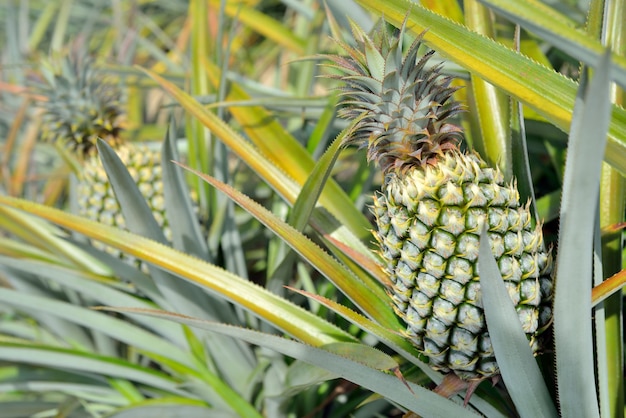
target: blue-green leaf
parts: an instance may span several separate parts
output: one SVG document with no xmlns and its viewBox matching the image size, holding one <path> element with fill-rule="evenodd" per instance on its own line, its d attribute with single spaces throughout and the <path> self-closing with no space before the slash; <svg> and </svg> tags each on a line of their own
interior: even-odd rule
<svg viewBox="0 0 626 418">
<path fill-rule="evenodd" d="M 394 376 L 372 368 L 358 361 L 336 354 L 324 349 L 310 346 L 289 339 L 252 330 L 211 322 L 163 311 L 113 309 L 126 314 L 141 314 L 170 320 L 218 333 L 241 339 L 253 344 L 269 348 L 291 357 L 325 368 L 342 377 L 383 396 L 418 414 L 430 417 L 475 417 L 476 415 L 469 410 L 422 387 L 411 383 L 404 382 Z"/>
<path fill-rule="evenodd" d="M 138 382 L 182 396 L 194 398 L 193 394 L 179 387 L 179 382 L 175 379 L 153 369 L 139 366 L 117 358 L 113 358 L 90 353 L 73 350 L 53 348 L 34 345 L 3 343 L 0 347 L 0 360 L 12 363 L 20 363 L 44 366 L 65 370 L 76 371 L 88 374 L 102 375 L 126 379 Z"/>
<path fill-rule="evenodd" d="M 167 135 L 162 147 L 162 174 L 166 213 L 172 232 L 173 247 L 179 250 L 206 260 L 210 262 L 208 245 L 202 233 L 191 199 L 189 190 L 181 171 L 172 161 L 180 161 L 176 147 L 176 128 L 173 120 L 171 120 Z"/>
<path fill-rule="evenodd" d="M 18 292 L 10 289 L 0 288 L 0 300 L 2 304 L 44 313 L 50 316 L 61 318 L 69 322 L 82 325 L 91 328 L 92 332 L 100 332 L 135 347 L 149 352 L 153 352 L 190 366 L 194 364 L 192 359 L 178 347 L 165 339 L 135 325 L 117 318 L 112 317 L 103 313 L 94 311 L 87 308 L 48 298 Z"/>
<path fill-rule="evenodd" d="M 498 365 L 504 382 L 521 416 L 530 418 L 547 417 L 559 417 L 539 368 L 534 358 L 527 338 L 522 328 L 517 314 L 506 288 L 495 259 L 492 253 L 488 235 L 484 227 L 480 239 L 479 262 L 480 280 L 484 311 L 490 337 Z"/>
<path fill-rule="evenodd" d="M 116 153 L 106 142 L 99 140 L 97 145 L 99 154 L 120 206 L 129 230 L 163 244 L 167 245 L 167 241 L 162 230 L 157 223 L 149 206 L 126 168 Z M 210 318 L 206 307 L 210 305 L 207 295 L 192 285 L 178 279 L 161 269 L 149 266 L 151 275 L 160 291 L 171 305 L 168 309 L 174 309 L 180 312 L 185 312 L 199 317 Z"/>
<path fill-rule="evenodd" d="M 609 90 L 610 84 L 610 54 L 607 50 L 600 64 L 595 70 L 593 79 L 587 87 L 586 74 L 582 79 L 573 117 L 564 176 L 560 217 L 559 250 L 557 256 L 557 265 L 554 313 L 554 326 L 557 375 L 562 416 L 575 416 L 594 417 L 599 416 L 597 396 L 595 385 L 594 368 L 591 295 L 594 224 L 597 220 L 596 214 L 599 196 L 600 170 L 606 143 L 610 112 Z"/>
</svg>

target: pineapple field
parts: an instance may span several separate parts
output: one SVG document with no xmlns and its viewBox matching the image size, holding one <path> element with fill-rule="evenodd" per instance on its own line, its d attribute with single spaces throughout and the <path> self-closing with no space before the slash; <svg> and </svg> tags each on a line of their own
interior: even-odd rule
<svg viewBox="0 0 626 418">
<path fill-rule="evenodd" d="M 626 175 L 626 0 L 452 0 L 446 1 L 374 0 L 129 0 L 6 0 L 0 3 L 0 418 L 265 417 L 269 418 L 470 417 L 625 417 L 624 320 Z"/>
</svg>

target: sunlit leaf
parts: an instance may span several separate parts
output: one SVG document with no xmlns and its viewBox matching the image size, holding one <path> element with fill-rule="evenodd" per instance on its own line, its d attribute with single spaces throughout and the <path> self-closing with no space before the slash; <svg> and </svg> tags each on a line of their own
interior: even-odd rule
<svg viewBox="0 0 626 418">
<path fill-rule="evenodd" d="M 351 341 L 353 337 L 326 321 L 284 299 L 279 297 L 248 281 L 240 278 L 220 268 L 140 236 L 41 205 L 32 202 L 0 195 L 0 205 L 5 205 L 29 212 L 62 226 L 116 248 L 123 252 L 165 269 L 171 273 L 212 291 L 252 312 L 282 330 L 310 344 L 319 345 L 339 341 Z"/>
<path fill-rule="evenodd" d="M 279 236 L 329 280 L 331 281 L 365 313 L 382 324 L 391 328 L 398 328 L 399 320 L 391 308 L 373 289 L 369 287 L 331 256 L 306 237 L 278 218 L 266 209 L 233 188 L 207 175 L 189 169 L 189 170 L 226 194 Z"/>
</svg>

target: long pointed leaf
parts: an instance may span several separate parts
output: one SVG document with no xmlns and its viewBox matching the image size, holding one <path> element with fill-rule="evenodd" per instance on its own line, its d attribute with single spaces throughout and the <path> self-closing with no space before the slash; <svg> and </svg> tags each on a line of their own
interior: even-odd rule
<svg viewBox="0 0 626 418">
<path fill-rule="evenodd" d="M 176 147 L 175 124 L 172 119 L 162 149 L 162 166 L 165 203 L 168 219 L 172 231 L 174 247 L 205 260 L 210 261 L 210 255 L 206 240 L 202 235 L 197 216 L 194 212 L 192 201 L 183 175 L 183 171 L 172 162 L 179 160 Z M 237 376 L 229 381 L 232 385 L 245 384 L 245 380 L 240 376 L 248 374 L 248 368 L 252 367 L 251 354 L 248 347 L 237 341 L 220 336 L 207 342 L 207 349 L 213 361 L 218 365 L 230 363 L 230 367 L 221 369 L 225 378 L 231 375 Z M 240 322 L 232 308 L 223 298 L 215 297 L 210 297 L 202 307 L 204 311 L 208 313 L 208 318 L 218 318 L 229 323 Z M 129 306 L 119 303 L 107 303 L 114 306 Z"/>
<path fill-rule="evenodd" d="M 342 148 L 344 140 L 357 123 L 359 119 L 358 118 L 342 131 L 316 164 L 309 177 L 305 183 L 288 217 L 287 222 L 297 230 L 302 232 L 307 224 L 310 217 L 313 213 L 317 200 L 321 193 L 331 173 L 334 164 Z M 387 296 L 383 289 L 369 276 L 361 273 L 359 277 L 365 284 L 370 289 L 381 299 L 386 300 Z M 361 256 L 357 249 L 352 249 L 353 252 Z M 343 252 L 339 252 L 338 256 L 343 256 Z M 332 237 L 325 237 L 326 239 L 333 240 Z M 328 246 L 332 249 L 336 248 L 331 245 Z M 347 252 L 345 255 L 351 255 Z"/>
<path fill-rule="evenodd" d="M 346 127 L 335 140 L 315 165 L 310 175 L 303 186 L 288 218 L 288 223 L 296 229 L 302 232 L 307 224 L 319 197 L 326 183 L 330 176 L 333 166 L 336 161 L 341 148 L 343 138 L 348 134 L 351 129 Z M 354 127 L 354 123 L 350 126 Z"/>
<path fill-rule="evenodd" d="M 297 292 L 314 300 L 327 307 L 347 320 L 365 331 L 377 337 L 386 345 L 417 366 L 429 379 L 438 384 L 443 380 L 443 376 L 438 372 L 435 371 L 419 359 L 419 354 L 411 343 L 398 332 L 389 330 L 381 326 L 333 300 L 328 299 L 318 295 L 296 289 L 290 288 L 290 290 Z M 505 415 L 495 409 L 496 408 L 485 400 L 474 395 L 470 401 L 471 405 L 487 416 L 495 418 L 505 418 Z"/>
<path fill-rule="evenodd" d="M 255 140 L 256 148 L 236 133 L 223 121 L 208 111 L 192 97 L 181 90 L 174 84 L 154 73 L 143 70 L 171 94 L 183 107 L 197 118 L 226 144 L 287 201 L 291 203 L 295 202 L 299 192 L 299 186 L 294 180 L 303 185 L 315 164 L 306 150 L 277 123 L 267 111 L 261 108 L 231 108 L 233 113 L 244 127 L 255 127 L 246 133 Z M 345 208 L 352 203 L 335 181 L 329 181 L 327 188 L 331 189 L 330 193 L 324 192 L 320 198 L 320 203 L 325 207 L 344 225 L 356 235 L 364 238 L 370 225 L 362 214 L 357 211 L 348 213 Z M 248 98 L 240 87 L 233 83 L 228 99 Z M 209 74 L 219 74 L 219 68 L 211 65 Z M 273 141 L 266 140 L 273 137 Z"/>
<path fill-rule="evenodd" d="M 395 350 L 400 353 L 408 360 L 412 362 L 422 369 L 432 380 L 438 383 L 442 377 L 419 359 L 419 354 L 414 346 L 398 332 L 385 328 L 345 306 L 333 300 L 301 290 L 287 287 L 292 291 L 297 292 L 327 307 L 347 320 L 365 331 L 375 336 Z"/>
<path fill-rule="evenodd" d="M 486 228 L 482 229 L 480 240 L 479 259 L 480 282 L 486 321 L 497 362 L 505 384 L 521 416 L 530 418 L 541 417 L 559 417 L 542 375 L 533 356 L 528 341 L 520 323 L 517 313 L 506 288 L 490 246 Z"/>
<path fill-rule="evenodd" d="M 230 108 L 230 112 L 236 118 L 255 145 L 274 163 L 300 184 L 304 184 L 314 166 L 314 161 L 304 147 L 276 120 L 272 114 L 262 107 L 241 107 L 235 106 Z M 350 201 L 347 195 L 334 180 L 330 178 L 320 198 L 320 203 L 330 211 L 342 224 L 347 226 L 354 234 L 360 237 L 363 230 L 368 228 L 369 224 L 363 214 L 355 210 L 350 210 Z M 251 97 L 235 82 L 231 82 L 229 94 L 226 100 L 246 100 Z M 215 84 L 219 71 L 211 62 L 204 61 Z M 266 138 L 273 138 L 270 144 Z M 191 110 L 188 106 L 186 110 Z"/>
<path fill-rule="evenodd" d="M 63 341 L 63 346 L 79 347 L 85 350 L 94 350 L 97 343 L 92 337 L 90 330 L 74 322 L 68 321 L 62 317 L 50 314 L 44 310 L 30 309 L 29 316 L 37 321 L 40 326 L 46 330 L 44 334 L 48 333 L 52 334 L 59 340 Z M 18 294 L 30 295 L 45 300 L 65 299 L 67 301 L 71 295 L 60 293 L 53 290 L 47 285 L 45 285 L 35 277 L 29 275 L 25 278 L 21 277 L 15 277 L 15 272 L 9 271 L 8 277 L 11 288 L 10 290 Z"/>
<path fill-rule="evenodd" d="M 565 52 L 590 66 L 597 66 L 601 61 L 604 52 L 604 48 L 600 41 L 582 31 L 575 28 L 573 24 L 555 16 L 557 12 L 535 0 L 478 0 L 493 9 L 497 13 L 518 24 L 541 37 Z M 611 57 L 611 63 L 612 75 L 621 86 L 626 88 L 626 57 L 613 53 Z"/>
<path fill-rule="evenodd" d="M 303 170 L 303 165 L 312 169 L 313 163 L 309 154 L 262 108 L 255 108 L 248 112 L 246 107 L 230 109 L 235 115 L 239 114 L 241 125 L 255 127 L 247 132 L 256 140 L 255 145 L 264 147 L 263 152 L 271 152 L 271 160 L 248 141 L 233 131 L 229 125 L 206 109 L 197 101 L 170 82 L 156 74 L 143 70 L 151 77 L 159 83 L 186 109 L 196 117 L 226 144 L 260 176 L 285 200 L 292 204 L 296 201 L 301 189 L 293 179 L 299 179 L 303 184 L 311 171 Z M 316 208 L 312 214 L 311 225 L 323 234 L 329 234 L 362 253 L 368 254 L 369 250 L 362 241 L 366 236 L 371 226 L 361 212 L 355 208 L 351 201 L 333 180 L 329 180 L 320 197 L 321 208 Z M 231 87 L 231 94 L 246 95 L 241 88 L 234 84 Z M 219 68 L 213 66 L 210 73 L 219 72 Z M 274 138 L 270 146 L 266 138 Z M 294 169 L 301 170 L 294 173 Z M 276 164 L 283 168 L 282 171 Z M 326 192 L 330 188 L 330 194 Z"/>
<path fill-rule="evenodd" d="M 72 370 L 127 379 L 138 382 L 182 396 L 193 398 L 196 397 L 185 390 L 179 389 L 179 384 L 175 379 L 151 368 L 146 368 L 115 358 L 106 357 L 84 352 L 22 344 L 2 343 L 0 347 L 0 360 L 8 362 L 41 365 L 64 370 Z"/>
<path fill-rule="evenodd" d="M 105 141 L 99 140 L 98 145 L 98 152 L 119 203 L 127 225 L 130 231 L 151 239 L 162 244 L 168 244 L 162 230 L 157 223 L 151 210 L 132 177 L 115 152 Z M 209 305 L 209 300 L 203 292 L 198 292 L 196 288 L 183 281 L 178 280 L 168 272 L 149 266 L 151 275 L 160 291 L 171 305 L 168 309 L 173 309 L 200 317 L 214 319 L 209 314 L 209 310 L 205 309 Z"/>
<path fill-rule="evenodd" d="M 56 266 L 36 261 L 27 261 L 0 257 L 0 264 L 10 267 L 17 271 L 21 271 L 33 274 L 40 274 L 44 271 L 46 280 L 51 280 L 63 286 L 76 291 L 96 301 L 100 304 L 107 305 L 147 308 L 154 307 L 154 305 L 143 300 L 116 289 L 113 286 L 96 282 L 97 277 L 89 277 L 87 273 L 74 271 L 64 267 Z M 140 322 L 146 327 L 153 330 L 166 338 L 166 340 L 179 344 L 184 344 L 185 340 L 181 328 L 163 327 L 159 326 L 152 321 L 144 322 Z"/>
<path fill-rule="evenodd" d="M 309 177 L 303 186 L 287 218 L 287 223 L 299 232 L 303 232 L 308 223 L 320 195 L 331 173 L 334 164 L 340 151 L 342 141 L 349 129 L 345 129 L 333 143 L 316 164 Z M 292 268 L 295 258 L 294 253 L 289 252 L 289 248 L 285 241 L 279 240 L 277 252 L 277 256 L 278 267 L 270 275 L 274 277 L 284 277 Z M 272 285 L 268 282 L 268 289 Z"/>
<path fill-rule="evenodd" d="M 580 416 L 593 417 L 599 415 L 595 386 L 588 383 L 595 381 L 594 372 L 591 299 L 593 240 L 595 216 L 599 195 L 600 171 L 605 144 L 610 109 L 609 92 L 610 83 L 609 72 L 610 55 L 607 51 L 589 86 L 583 80 L 570 137 L 564 179 L 560 218 L 559 249 L 557 256 L 557 271 L 555 292 L 554 321 L 557 373 L 561 409 L 564 416 Z"/>
<path fill-rule="evenodd" d="M 162 148 L 162 172 L 166 211 L 173 236 L 174 247 L 189 254 L 211 261 L 206 239 L 204 239 L 194 211 L 189 191 L 184 178 L 180 170 L 171 161 L 178 161 L 179 157 L 176 148 L 176 128 L 173 120 L 171 120 L 167 135 Z"/>
<path fill-rule="evenodd" d="M 3 304 L 20 308 L 44 312 L 49 315 L 58 317 L 90 328 L 94 331 L 103 333 L 128 344 L 147 351 L 152 351 L 175 360 L 183 364 L 192 365 L 193 362 L 186 353 L 172 343 L 128 322 L 79 306 L 75 306 L 68 303 L 28 294 L 20 293 L 10 289 L 0 288 L 0 300 Z"/>
<path fill-rule="evenodd" d="M 28 215 L 5 207 L 0 209 L 0 227 L 9 231 L 17 236 L 22 238 L 37 248 L 43 249 L 65 260 L 69 260 L 72 264 L 83 267 L 96 274 L 106 275 L 111 273 L 109 269 L 65 240 L 61 231 L 54 227 Z"/>
</svg>

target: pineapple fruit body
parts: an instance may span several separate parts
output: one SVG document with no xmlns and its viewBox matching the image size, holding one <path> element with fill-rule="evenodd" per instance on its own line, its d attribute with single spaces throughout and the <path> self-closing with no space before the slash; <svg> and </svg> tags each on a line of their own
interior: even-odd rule
<svg viewBox="0 0 626 418">
<path fill-rule="evenodd" d="M 382 268 L 388 277 L 387 290 L 396 313 L 406 324 L 406 336 L 428 359 L 433 369 L 454 373 L 463 380 L 480 380 L 499 374 L 484 316 L 478 268 L 479 237 L 483 227 L 487 228 L 490 244 L 509 294 L 534 354 L 541 348 L 537 337 L 551 324 L 552 264 L 550 252 L 545 247 L 540 226 L 535 226 L 528 205 L 522 205 L 514 181 L 506 182 L 498 168 L 492 168 L 476 154 L 460 150 L 463 130 L 454 123 L 454 117 L 462 111 L 461 104 L 451 99 L 456 89 L 450 86 L 451 78 L 440 74 L 442 65 L 430 65 L 433 50 L 420 56 L 421 36 L 403 52 L 404 27 L 396 37 L 379 28 L 371 37 L 353 24 L 354 46 L 338 41 L 347 56 L 329 56 L 335 75 L 330 76 L 343 82 L 341 117 L 358 120 L 347 143 L 367 147 L 368 161 L 375 161 L 383 171 L 382 190 L 374 197 L 375 235 Z"/>
<path fill-rule="evenodd" d="M 533 348 L 537 350 L 536 338 L 551 322 L 551 256 L 545 249 L 540 228 L 532 226 L 528 205 L 521 206 L 515 184 L 506 184 L 499 170 L 490 168 L 477 155 L 454 152 L 445 155 L 437 165 L 407 170 L 403 175 L 388 174 L 382 193 L 375 198 L 373 210 L 377 227 L 375 233 L 384 267 L 392 283 L 388 291 L 397 313 L 407 324 L 406 334 L 429 360 L 432 367 L 443 372 L 453 371 L 461 378 L 470 379 L 494 376 L 498 370 L 483 313 L 477 265 L 480 233 L 486 222 L 489 233 L 490 244 L 511 299 L 516 307 L 523 330 L 529 337 Z"/>
</svg>

